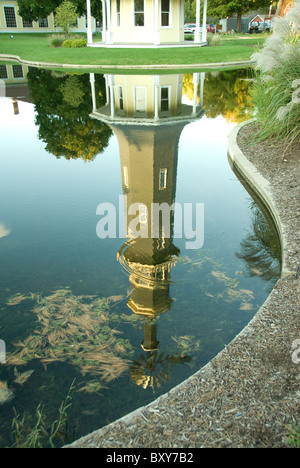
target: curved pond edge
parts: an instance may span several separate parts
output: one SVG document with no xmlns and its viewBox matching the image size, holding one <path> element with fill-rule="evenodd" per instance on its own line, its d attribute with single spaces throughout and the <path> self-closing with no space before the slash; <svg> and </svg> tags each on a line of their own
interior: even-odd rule
<svg viewBox="0 0 300 468">
<path fill-rule="evenodd" d="M 298 412 L 299 365 L 292 361 L 292 341 L 300 338 L 299 325 L 300 282 L 288 268 L 288 232 L 280 216 L 271 185 L 244 155 L 237 144 L 237 136 L 244 123 L 235 128 L 229 136 L 229 161 L 247 181 L 260 197 L 274 219 L 282 245 L 282 275 L 265 302 L 250 322 L 215 358 L 185 381 L 146 406 L 142 407 L 110 424 L 81 438 L 63 448 L 168 448 L 172 447 L 233 448 L 286 447 L 288 434 L 287 425 L 294 421 L 294 417 Z"/>
<path fill-rule="evenodd" d="M 27 65 L 33 67 L 55 69 L 70 69 L 89 70 L 93 71 L 97 70 L 101 71 L 110 70 L 128 71 L 133 70 L 144 70 L 148 71 L 155 70 L 155 71 L 162 70 L 185 70 L 212 69 L 241 67 L 248 67 L 253 65 L 253 61 L 236 61 L 230 62 L 206 63 L 178 64 L 163 64 L 141 65 L 116 65 L 112 64 L 108 65 L 98 64 L 91 65 L 85 64 L 80 64 L 52 63 L 26 60 L 16 55 L 6 54 L 0 54 L 0 60 L 12 61 L 16 61 L 24 65 Z"/>
</svg>

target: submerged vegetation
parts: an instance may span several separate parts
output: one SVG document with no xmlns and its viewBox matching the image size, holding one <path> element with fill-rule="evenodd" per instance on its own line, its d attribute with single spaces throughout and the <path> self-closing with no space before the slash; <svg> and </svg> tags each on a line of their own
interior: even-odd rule
<svg viewBox="0 0 300 468">
<path fill-rule="evenodd" d="M 66 397 L 59 407 L 57 419 L 49 425 L 47 424 L 43 405 L 39 404 L 33 417 L 24 413 L 22 417 L 14 410 L 15 415 L 12 424 L 12 433 L 13 443 L 12 448 L 56 448 L 57 444 L 56 440 L 60 440 L 64 443 L 66 442 L 68 417 L 67 411 L 71 405 L 71 393 L 74 388 L 72 384 Z"/>
<path fill-rule="evenodd" d="M 14 306 L 25 300 L 31 300 L 34 304 L 32 311 L 37 317 L 38 325 L 34 331 L 25 339 L 15 343 L 16 350 L 8 355 L 7 365 L 20 366 L 27 364 L 35 359 L 39 359 L 45 366 L 54 362 L 69 362 L 78 367 L 83 376 L 88 374 L 90 378 L 80 389 L 86 391 L 97 391 L 107 383 L 117 378 L 128 368 L 130 361 L 123 356 L 133 351 L 129 341 L 120 337 L 119 332 L 110 326 L 108 313 L 110 301 L 92 296 L 76 296 L 68 289 L 54 291 L 51 295 L 44 297 L 34 293 L 29 296 L 17 295 L 10 299 L 7 305 Z"/>
</svg>

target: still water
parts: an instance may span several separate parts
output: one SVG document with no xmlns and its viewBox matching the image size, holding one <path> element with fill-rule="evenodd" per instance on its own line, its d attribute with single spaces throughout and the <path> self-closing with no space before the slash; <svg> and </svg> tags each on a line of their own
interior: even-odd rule
<svg viewBox="0 0 300 468">
<path fill-rule="evenodd" d="M 68 74 L 29 68 L 26 87 L 7 86 L 7 97 L 0 99 L 1 154 L 0 159 L 0 338 L 6 347 L 6 362 L 0 364 L 0 447 L 10 446 L 17 440 L 12 435 L 12 422 L 24 420 L 18 435 L 21 444 L 35 425 L 37 408 L 42 412 L 48 432 L 70 390 L 67 425 L 54 445 L 60 446 L 92 431 L 155 399 L 194 373 L 211 359 L 242 330 L 263 303 L 280 274 L 280 246 L 273 226 L 231 169 L 227 159 L 227 136 L 235 125 L 250 118 L 253 111 L 249 95 L 251 72 L 247 70 L 177 75 L 134 76 L 128 75 Z M 134 227 L 141 232 L 151 217 L 150 210 L 153 203 L 176 203 L 175 218 L 170 214 L 169 235 L 161 225 L 155 238 L 133 236 Z M 192 239 L 178 213 L 184 214 L 185 203 L 193 208 L 193 230 L 203 241 L 188 248 Z M 125 206 L 137 206 L 139 210 L 124 216 Z M 197 225 L 195 207 L 201 205 L 204 209 Z M 103 230 L 111 234 L 104 238 Z"/>
</svg>

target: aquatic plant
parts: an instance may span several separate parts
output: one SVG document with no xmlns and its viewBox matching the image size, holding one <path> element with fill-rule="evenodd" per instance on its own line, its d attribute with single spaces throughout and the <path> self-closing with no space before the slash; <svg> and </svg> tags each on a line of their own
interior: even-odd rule
<svg viewBox="0 0 300 468">
<path fill-rule="evenodd" d="M 253 291 L 245 289 L 239 288 L 240 284 L 240 277 L 245 275 L 245 271 L 238 271 L 235 273 L 235 277 L 231 277 L 223 271 L 224 267 L 219 261 L 205 254 L 200 252 L 196 261 L 186 256 L 181 258 L 180 262 L 189 265 L 193 268 L 201 269 L 205 264 L 210 269 L 209 278 L 207 282 L 207 288 L 205 292 L 206 296 L 215 301 L 223 301 L 227 303 L 233 303 L 235 302 L 240 303 L 239 310 L 247 311 L 252 310 L 256 307 L 252 304 L 255 298 Z M 260 275 L 260 271 L 258 269 L 252 274 Z M 209 281 L 211 276 L 215 281 Z"/>
<path fill-rule="evenodd" d="M 67 426 L 68 416 L 67 411 L 71 405 L 71 393 L 74 388 L 74 381 L 73 381 L 66 397 L 61 404 L 58 411 L 58 418 L 50 425 L 47 424 L 44 411 L 44 407 L 41 403 L 37 406 L 34 417 L 36 421 L 32 428 L 32 416 L 24 413 L 22 417 L 14 410 L 15 416 L 12 423 L 12 436 L 14 441 L 12 447 L 13 448 L 56 448 L 56 439 L 66 443 L 67 437 Z"/>
<path fill-rule="evenodd" d="M 268 38 L 262 51 L 254 54 L 252 58 L 255 62 L 255 67 L 258 73 L 256 82 L 251 91 L 252 97 L 257 109 L 256 118 L 260 125 L 259 138 L 264 139 L 270 137 L 280 139 L 284 138 L 288 149 L 292 143 L 300 141 L 300 98 L 300 1 L 298 0 L 285 17 L 277 19 L 272 37 Z"/>
<path fill-rule="evenodd" d="M 35 294 L 30 296 L 16 295 L 8 301 L 8 305 L 17 305 L 29 297 L 34 303 L 32 311 L 36 316 L 38 321 L 38 326 L 25 340 L 15 343 L 16 350 L 8 355 L 6 364 L 17 366 L 26 364 L 34 359 L 38 359 L 46 366 L 54 362 L 68 362 L 79 368 L 82 374 L 100 378 L 97 388 L 101 387 L 100 381 L 106 383 L 118 378 L 128 367 L 131 362 L 123 357 L 131 352 L 132 348 L 128 340 L 119 337 L 119 332 L 111 327 L 109 323 L 109 303 L 115 299 L 105 299 L 92 296 L 76 296 L 68 289 L 60 289 L 45 297 Z M 85 384 L 86 388 L 90 390 L 90 386 Z"/>
</svg>

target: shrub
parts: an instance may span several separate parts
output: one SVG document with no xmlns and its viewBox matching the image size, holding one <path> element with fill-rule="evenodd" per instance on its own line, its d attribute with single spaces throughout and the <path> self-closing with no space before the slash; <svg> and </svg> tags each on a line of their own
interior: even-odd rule
<svg viewBox="0 0 300 468">
<path fill-rule="evenodd" d="M 63 43 L 66 39 L 67 38 L 63 35 L 51 35 L 53 36 L 49 36 L 49 42 L 52 47 L 61 47 Z"/>
<path fill-rule="evenodd" d="M 65 48 L 78 48 L 85 47 L 87 44 L 87 40 L 83 38 L 77 39 L 70 39 L 72 38 L 65 40 L 62 45 Z"/>
<path fill-rule="evenodd" d="M 293 423 L 288 427 L 289 433 L 290 434 L 289 437 L 288 441 L 290 445 L 294 448 L 300 448 L 300 427 L 297 425 Z"/>
<path fill-rule="evenodd" d="M 72 46 L 72 39 L 68 39 L 64 41 L 62 45 L 62 47 L 67 48 L 73 47 Z"/>
<path fill-rule="evenodd" d="M 82 38 L 83 39 L 74 39 L 72 42 L 72 47 L 74 48 L 78 48 L 85 47 L 87 44 L 87 40 Z"/>
<path fill-rule="evenodd" d="M 271 137 L 285 140 L 287 147 L 295 142 L 300 142 L 300 28 L 300 3 L 298 0 L 294 6 L 285 17 L 278 19 L 274 27 L 274 32 L 272 36 L 268 38 L 262 51 L 254 54 L 252 57 L 256 64 L 257 78 L 252 90 L 252 97 L 257 110 L 256 116 L 261 128 L 259 135 L 260 139 Z"/>
<path fill-rule="evenodd" d="M 213 33 L 209 32 L 208 34 L 207 32 L 207 41 L 208 45 L 211 45 L 212 40 L 213 36 Z"/>
<path fill-rule="evenodd" d="M 212 33 L 208 33 L 207 36 L 207 41 L 208 45 L 213 46 L 219 46 L 221 44 L 221 40 L 220 36 Z"/>
</svg>

